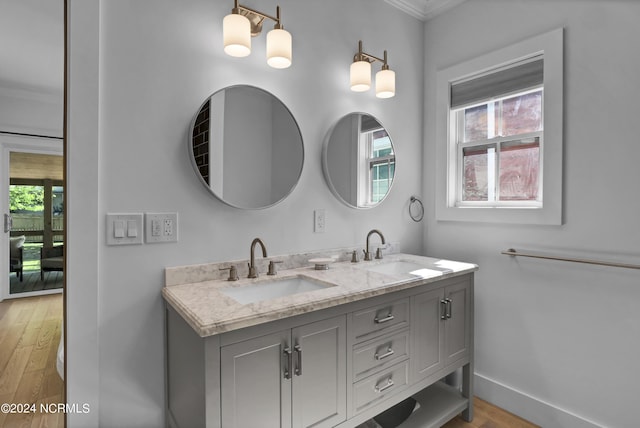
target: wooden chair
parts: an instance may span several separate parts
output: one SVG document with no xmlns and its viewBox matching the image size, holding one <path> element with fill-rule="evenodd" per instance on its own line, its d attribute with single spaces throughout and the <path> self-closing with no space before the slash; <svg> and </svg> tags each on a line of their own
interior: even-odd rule
<svg viewBox="0 0 640 428">
<path fill-rule="evenodd" d="M 63 244 L 58 246 L 48 247 L 42 247 L 41 250 L 40 264 L 41 270 L 41 280 L 44 280 L 44 273 L 50 271 L 63 271 L 64 267 L 63 254 L 64 256 L 64 248 Z"/>
</svg>

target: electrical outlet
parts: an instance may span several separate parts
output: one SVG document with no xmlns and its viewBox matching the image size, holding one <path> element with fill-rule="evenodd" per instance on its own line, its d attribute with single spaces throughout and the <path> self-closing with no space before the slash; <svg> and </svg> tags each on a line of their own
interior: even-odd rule
<svg viewBox="0 0 640 428">
<path fill-rule="evenodd" d="M 171 242 L 177 242 L 178 238 L 178 220 L 177 213 L 146 213 L 145 216 L 145 242 L 148 243 Z"/>
<path fill-rule="evenodd" d="M 314 232 L 317 233 L 324 233 L 325 231 L 326 222 L 325 211 L 324 209 L 317 209 L 315 210 L 314 211 Z"/>
<path fill-rule="evenodd" d="M 173 219 L 169 218 L 165 218 L 164 221 L 164 230 L 163 235 L 166 236 L 172 236 L 173 234 Z"/>
</svg>

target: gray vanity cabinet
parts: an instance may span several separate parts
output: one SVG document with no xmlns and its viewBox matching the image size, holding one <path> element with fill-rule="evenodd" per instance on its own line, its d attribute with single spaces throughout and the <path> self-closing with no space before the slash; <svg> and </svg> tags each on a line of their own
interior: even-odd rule
<svg viewBox="0 0 640 428">
<path fill-rule="evenodd" d="M 444 303 L 440 303 L 444 308 L 444 318 L 440 324 L 444 326 L 445 354 L 445 367 L 459 360 L 469 356 L 470 336 L 470 325 L 471 321 L 470 317 L 472 313 L 470 304 L 471 292 L 468 282 L 460 282 L 444 288 Z"/>
<path fill-rule="evenodd" d="M 291 380 L 284 377 L 283 356 L 288 354 L 285 350 L 290 350 L 290 330 L 263 336 L 226 346 L 221 348 L 221 408 L 222 426 L 232 428 L 257 426 L 291 428 Z"/>
<path fill-rule="evenodd" d="M 413 296 L 413 317 L 412 324 L 414 331 L 413 373 L 416 379 L 426 378 L 461 359 L 469 356 L 470 342 L 470 324 L 471 320 L 470 305 L 471 292 L 469 281 L 460 281 L 443 288 L 429 291 Z"/>
<path fill-rule="evenodd" d="M 423 404 L 403 426 L 410 428 L 440 426 L 461 412 L 467 422 L 473 418 L 473 287 L 473 273 L 420 284 L 396 291 L 250 326 L 201 337 L 171 305 L 167 305 L 167 427 L 172 428 L 311 428 L 353 428 L 412 395 Z M 450 386 L 438 381 L 458 370 L 462 370 L 461 388 Z"/>
<path fill-rule="evenodd" d="M 346 419 L 346 406 L 345 402 L 346 388 L 345 334 L 346 326 L 345 316 L 339 316 L 282 331 L 253 338 L 221 347 L 221 414 L 222 426 L 226 428 L 265 427 L 301 428 L 312 427 L 332 427 Z"/>
</svg>

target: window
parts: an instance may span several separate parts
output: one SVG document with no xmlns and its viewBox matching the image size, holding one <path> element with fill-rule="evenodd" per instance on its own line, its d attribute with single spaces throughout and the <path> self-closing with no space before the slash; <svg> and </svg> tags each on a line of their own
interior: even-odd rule
<svg viewBox="0 0 640 428">
<path fill-rule="evenodd" d="M 562 29 L 551 32 L 438 72 L 438 106 L 437 143 L 438 162 L 437 166 L 436 215 L 439 220 L 446 220 L 554 224 L 561 224 L 562 156 Z"/>
<path fill-rule="evenodd" d="M 359 190 L 359 206 L 374 206 L 385 198 L 391 186 L 395 172 L 395 156 L 390 138 L 386 130 L 377 121 L 373 120 L 366 121 L 363 119 L 361 127 L 360 138 L 360 152 L 364 154 L 361 158 L 361 166 L 358 173 L 361 175 L 359 182 L 361 187 Z"/>
<path fill-rule="evenodd" d="M 391 185 L 395 170 L 395 158 L 390 139 L 385 129 L 381 129 L 370 133 L 370 156 L 368 160 L 368 165 L 370 188 L 370 203 L 375 204 L 381 201 L 387 194 Z"/>
<path fill-rule="evenodd" d="M 457 205 L 478 205 L 497 206 L 509 204 L 518 201 L 521 206 L 541 206 L 541 194 L 540 157 L 543 134 L 542 105 L 543 87 L 536 87 L 535 89 L 465 108 L 453 109 L 451 116 L 455 123 L 455 133 L 451 136 L 456 147 L 458 169 L 456 174 L 457 190 L 456 201 Z"/>
</svg>

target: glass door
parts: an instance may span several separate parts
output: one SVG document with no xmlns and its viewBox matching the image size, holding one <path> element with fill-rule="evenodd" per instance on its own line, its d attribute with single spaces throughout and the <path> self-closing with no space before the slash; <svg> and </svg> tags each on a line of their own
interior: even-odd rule
<svg viewBox="0 0 640 428">
<path fill-rule="evenodd" d="M 62 156 L 58 155 L 11 151 L 10 156 L 9 200 L 10 230 L 10 252 L 9 297 L 18 297 L 61 292 L 63 286 L 64 218 L 64 191 L 62 177 Z"/>
</svg>

